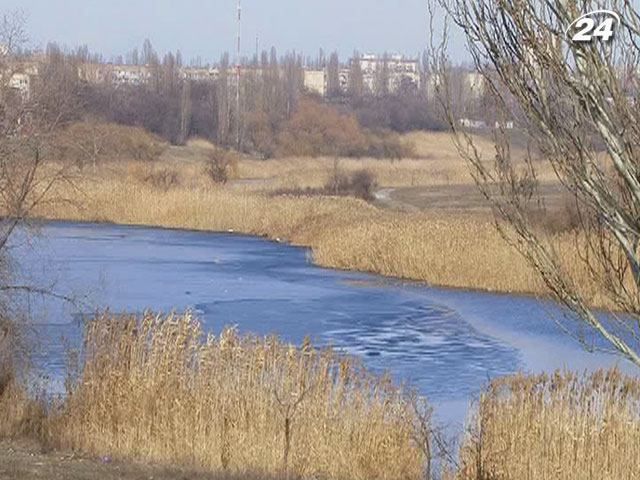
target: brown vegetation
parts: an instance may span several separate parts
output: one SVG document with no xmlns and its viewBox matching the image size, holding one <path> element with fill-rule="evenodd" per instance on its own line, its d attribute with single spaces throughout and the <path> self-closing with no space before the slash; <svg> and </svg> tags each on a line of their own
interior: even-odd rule
<svg viewBox="0 0 640 480">
<path fill-rule="evenodd" d="M 316 261 L 323 266 L 372 272 L 448 286 L 514 292 L 544 292 L 532 276 L 524 261 L 502 241 L 489 222 L 469 215 L 453 217 L 422 213 L 408 214 L 378 209 L 360 200 L 344 197 L 272 196 L 238 186 L 216 186 L 208 182 L 203 184 L 184 178 L 179 187 L 164 191 L 126 175 L 126 169 L 113 167 L 95 178 L 82 180 L 79 191 L 92 193 L 77 195 L 75 205 L 52 205 L 37 212 L 45 218 L 90 221 L 100 221 L 213 231 L 234 231 L 280 239 L 311 247 Z M 571 262 L 574 250 L 572 241 L 568 239 L 561 246 L 567 253 L 567 262 Z M 194 175 L 201 175 L 201 170 L 193 168 Z"/>
<path fill-rule="evenodd" d="M 405 142 L 401 142 L 399 136 L 390 132 L 369 132 L 362 129 L 354 115 L 338 112 L 334 107 L 326 105 L 309 98 L 304 98 L 299 101 L 298 106 L 290 119 L 286 122 L 277 138 L 277 156 L 283 157 L 296 156 L 310 157 L 325 156 L 395 158 L 406 158 L 413 155 L 413 149 Z"/>
<path fill-rule="evenodd" d="M 542 479 L 567 480 L 602 479 L 636 479 L 640 468 L 640 383 L 615 370 L 607 372 L 601 371 L 591 375 L 564 373 L 529 377 L 522 375 L 500 379 L 493 382 L 481 398 L 471 434 L 464 443 L 461 455 L 462 468 L 457 477 L 461 480 L 478 480 L 501 479 L 507 480 Z"/>
<path fill-rule="evenodd" d="M 75 161 L 79 166 L 92 165 L 106 161 L 123 160 L 157 160 L 166 147 L 166 143 L 159 138 L 138 127 L 126 127 L 115 124 L 92 121 L 73 122 L 64 128 L 57 136 L 56 143 L 58 157 L 67 161 Z"/>
<path fill-rule="evenodd" d="M 463 211 L 454 213 L 434 211 L 408 213 L 379 209 L 355 199 L 302 196 L 273 196 L 274 190 L 300 187 L 306 185 L 324 187 L 335 175 L 335 159 L 293 159 L 268 161 L 240 160 L 238 167 L 239 181 L 224 185 L 213 184 L 203 173 L 204 163 L 166 158 L 155 164 L 136 162 L 107 164 L 77 181 L 73 191 L 60 192 L 58 196 L 71 199 L 69 203 L 43 206 L 36 213 L 46 218 L 138 224 L 215 231 L 231 230 L 285 240 L 312 248 L 315 261 L 324 266 L 372 272 L 446 286 L 508 292 L 546 294 L 545 289 L 522 258 L 503 241 L 488 218 Z M 427 186 L 430 182 L 442 185 L 446 178 L 455 178 L 454 183 L 466 182 L 464 166 L 452 161 L 446 166 L 448 177 L 437 176 L 441 168 L 433 160 L 412 160 L 397 162 L 370 160 L 339 159 L 339 171 L 350 176 L 364 166 L 373 173 L 382 187 L 395 178 L 397 184 L 410 184 L 414 179 Z M 561 253 L 565 268 L 579 276 L 580 287 L 595 305 L 606 306 L 601 295 L 601 288 L 577 260 L 575 232 L 563 230 L 552 237 L 557 251 Z M 159 188 L 144 180 L 149 168 L 154 170 L 166 168 L 178 172 L 178 184 L 170 189 Z M 209 149 L 198 143 L 198 150 L 205 159 Z M 436 136 L 435 145 L 445 145 L 443 140 Z M 411 178 L 422 167 L 426 167 L 419 177 Z"/>
<path fill-rule="evenodd" d="M 273 191 L 273 195 L 312 196 L 350 196 L 367 201 L 372 201 L 375 197 L 374 195 L 377 185 L 375 177 L 369 170 L 364 169 L 355 171 L 350 176 L 338 170 L 337 162 L 334 174 L 324 186 L 320 188 L 286 188 L 278 189 Z"/>
<path fill-rule="evenodd" d="M 165 466 L 190 468 L 227 477 L 244 476 L 278 478 L 420 479 L 426 478 L 430 449 L 425 434 L 430 432 L 428 408 L 422 402 L 394 387 L 387 377 L 370 375 L 357 361 L 328 350 L 317 350 L 306 340 L 298 349 L 271 337 L 240 336 L 230 328 L 217 336 L 205 335 L 191 314 L 162 316 L 146 313 L 142 317 L 101 315 L 87 325 L 80 374 L 69 382 L 67 396 L 45 409 L 42 402 L 27 395 L 15 382 L 0 395 L 0 439 L 23 437 L 39 440 L 47 446 L 110 459 L 146 461 Z M 567 372 L 536 376 L 515 375 L 493 381 L 481 396 L 470 427 L 462 442 L 457 471 L 451 475 L 458 480 L 526 479 L 573 480 L 588 478 L 635 479 L 640 465 L 640 382 L 613 370 L 581 375 Z"/>
<path fill-rule="evenodd" d="M 219 148 L 214 148 L 209 153 L 205 167 L 205 171 L 208 177 L 215 183 L 226 184 L 229 179 L 237 175 L 238 165 L 238 160 L 237 156 L 230 152 Z"/>
<path fill-rule="evenodd" d="M 54 410 L 47 420 L 47 440 L 50 444 L 91 454 L 149 460 L 160 463 L 196 467 L 209 471 L 271 475 L 288 474 L 294 478 L 361 479 L 420 479 L 427 461 L 416 429 L 421 420 L 415 403 L 410 401 L 385 377 L 375 377 L 354 360 L 339 356 L 330 350 L 316 350 L 308 341 L 298 348 L 281 343 L 277 338 L 239 337 L 234 330 L 225 330 L 218 336 L 204 335 L 198 322 L 188 313 L 180 316 L 161 317 L 146 313 L 142 318 L 101 316 L 87 326 L 84 363 L 80 377 L 68 393 L 62 406 Z"/>
</svg>

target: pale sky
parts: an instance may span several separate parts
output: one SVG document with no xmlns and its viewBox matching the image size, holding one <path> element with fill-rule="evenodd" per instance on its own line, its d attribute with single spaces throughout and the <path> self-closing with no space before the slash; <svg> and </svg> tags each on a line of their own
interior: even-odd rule
<svg viewBox="0 0 640 480">
<path fill-rule="evenodd" d="M 94 52 L 102 53 L 107 59 L 141 46 L 145 38 L 149 38 L 159 53 L 180 49 L 186 62 L 198 56 L 205 62 L 216 61 L 224 51 L 233 51 L 235 47 L 236 23 L 236 0 L 0 0 L 0 13 L 19 8 L 26 12 L 31 47 L 43 47 L 49 41 L 56 41 L 63 46 L 74 47 L 85 44 Z M 275 46 L 280 54 L 293 49 L 316 58 L 320 46 L 327 52 L 338 50 L 343 60 L 355 50 L 365 53 L 399 53 L 414 56 L 423 50 L 428 41 L 428 20 L 425 0 L 243 0 L 243 56 L 252 56 L 256 48 L 256 35 L 262 50 Z M 464 48 L 459 41 L 453 43 L 453 52 L 463 56 Z"/>
</svg>

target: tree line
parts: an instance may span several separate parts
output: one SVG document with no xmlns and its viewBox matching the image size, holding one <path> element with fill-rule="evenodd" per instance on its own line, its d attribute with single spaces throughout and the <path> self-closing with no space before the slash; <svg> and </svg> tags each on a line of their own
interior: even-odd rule
<svg viewBox="0 0 640 480">
<path fill-rule="evenodd" d="M 304 90 L 304 59 L 299 53 L 291 52 L 279 57 L 274 47 L 243 63 L 239 84 L 228 54 L 223 55 L 217 65 L 217 75 L 209 79 L 189 79 L 182 75 L 183 60 L 180 52 L 169 52 L 161 57 L 147 39 L 140 53 L 136 50 L 127 55 L 129 63 L 143 65 L 149 77 L 143 82 L 132 84 L 112 82 L 83 82 L 78 73 L 81 66 L 101 59 L 83 46 L 67 53 L 55 44 L 49 44 L 44 53 L 44 62 L 37 81 L 50 87 L 57 83 L 71 85 L 82 93 L 76 98 L 78 115 L 92 117 L 119 124 L 141 126 L 174 144 L 184 144 L 189 137 L 204 137 L 221 146 L 270 157 L 283 152 L 281 137 L 292 138 L 285 131 L 298 111 L 303 97 L 307 99 L 302 116 L 308 118 L 309 103 L 329 104 L 330 109 L 319 109 L 318 113 L 351 118 L 370 135 L 383 131 L 400 132 L 421 129 L 440 129 L 444 126 L 435 113 L 435 107 L 424 90 L 408 87 L 379 95 L 362 88 L 362 75 L 358 73 L 358 62 L 352 62 L 349 88 L 343 91 L 337 83 L 341 65 L 337 53 L 332 54 L 326 62 L 328 93 L 323 99 Z M 369 154 L 368 148 L 346 148 L 363 155 Z M 321 53 L 316 63 L 320 68 L 325 64 Z M 235 102 L 238 87 L 240 91 L 240 102 Z"/>
</svg>

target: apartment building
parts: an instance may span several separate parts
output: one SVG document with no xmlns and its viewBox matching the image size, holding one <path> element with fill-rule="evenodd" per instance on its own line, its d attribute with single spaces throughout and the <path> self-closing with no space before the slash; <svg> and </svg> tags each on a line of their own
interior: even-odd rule
<svg viewBox="0 0 640 480">
<path fill-rule="evenodd" d="M 359 62 L 360 69 L 362 72 L 364 86 L 371 92 L 381 91 L 385 86 L 379 85 L 380 81 L 387 80 L 386 90 L 392 93 L 399 91 L 403 86 L 420 88 L 420 69 L 418 59 L 412 59 L 399 55 L 383 56 L 367 54 L 351 60 L 353 62 Z"/>
<path fill-rule="evenodd" d="M 421 79 L 418 59 L 411 59 L 398 55 L 388 56 L 366 55 L 351 59 L 349 63 L 352 67 L 354 62 L 358 62 L 362 74 L 363 86 L 369 93 L 375 94 L 383 89 L 379 82 L 387 80 L 386 91 L 393 93 L 404 87 L 419 88 Z M 319 70 L 306 69 L 304 73 L 304 86 L 309 91 L 325 97 L 328 92 L 328 74 L 327 69 Z M 351 68 L 341 68 L 338 73 L 340 89 L 344 93 L 348 92 Z"/>
</svg>

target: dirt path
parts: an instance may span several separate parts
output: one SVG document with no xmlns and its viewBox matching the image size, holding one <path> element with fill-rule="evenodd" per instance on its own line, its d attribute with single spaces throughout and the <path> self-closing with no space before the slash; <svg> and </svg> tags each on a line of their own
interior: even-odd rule
<svg viewBox="0 0 640 480">
<path fill-rule="evenodd" d="M 471 213 L 490 216 L 491 211 L 487 202 L 480 193 L 475 184 L 451 184 L 453 185 L 392 188 L 380 189 L 375 195 L 378 205 L 382 207 L 396 210 L 413 212 L 418 211 L 435 211 L 449 213 Z M 566 191 L 558 184 L 541 184 L 539 193 L 544 197 L 546 205 L 552 209 L 561 207 L 567 200 Z"/>
<path fill-rule="evenodd" d="M 84 458 L 71 454 L 56 452 L 44 452 L 35 445 L 22 443 L 8 442 L 0 442 L 0 480 L 153 480 L 202 480 L 206 479 L 225 480 L 232 480 L 233 477 L 224 477 L 164 467 L 129 463 L 116 462 L 106 458 L 100 460 Z"/>
</svg>

